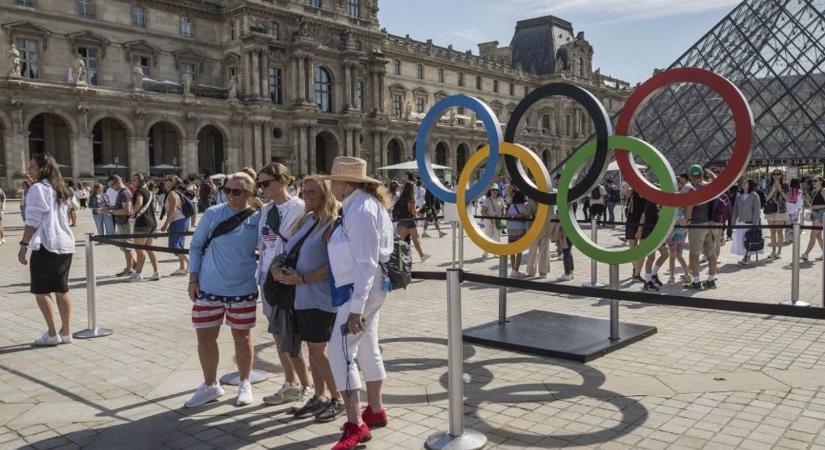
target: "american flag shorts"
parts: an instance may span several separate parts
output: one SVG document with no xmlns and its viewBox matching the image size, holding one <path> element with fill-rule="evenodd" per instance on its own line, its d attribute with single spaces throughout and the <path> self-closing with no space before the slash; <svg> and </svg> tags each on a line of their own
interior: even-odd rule
<svg viewBox="0 0 825 450">
<path fill-rule="evenodd" d="M 221 296 L 200 291 L 192 308 L 192 322 L 194 328 L 199 329 L 220 327 L 224 322 L 224 316 L 226 320 L 226 324 L 229 328 L 241 330 L 248 330 L 255 327 L 258 293 L 239 296 Z"/>
</svg>

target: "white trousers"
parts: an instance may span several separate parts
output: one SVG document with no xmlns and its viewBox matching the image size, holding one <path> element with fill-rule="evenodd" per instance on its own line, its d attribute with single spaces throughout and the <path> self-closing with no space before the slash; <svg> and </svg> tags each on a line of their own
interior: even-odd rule
<svg viewBox="0 0 825 450">
<path fill-rule="evenodd" d="M 366 329 L 357 335 L 348 334 L 342 337 L 341 326 L 347 322 L 349 315 L 349 304 L 342 305 L 338 310 L 328 350 L 331 368 L 338 391 L 355 390 L 360 390 L 362 385 L 358 372 L 359 367 L 363 373 L 365 381 L 369 382 L 383 380 L 386 376 L 383 360 L 380 352 L 378 334 L 379 320 L 379 313 L 385 299 L 386 294 L 382 289 L 382 275 L 379 269 L 365 305 L 363 316 Z"/>
</svg>

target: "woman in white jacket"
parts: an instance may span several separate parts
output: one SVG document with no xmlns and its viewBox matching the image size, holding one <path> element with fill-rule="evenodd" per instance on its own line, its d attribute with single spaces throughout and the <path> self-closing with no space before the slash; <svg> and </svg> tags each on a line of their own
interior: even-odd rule
<svg viewBox="0 0 825 450">
<path fill-rule="evenodd" d="M 330 177 L 333 193 L 342 204 L 342 216 L 331 229 L 328 246 L 333 287 L 333 303 L 338 309 L 329 348 L 331 366 L 336 386 L 344 398 L 347 416 L 343 436 L 332 450 L 350 450 L 371 438 L 370 429 L 387 425 L 387 417 L 383 407 L 381 392 L 383 380 L 386 375 L 378 343 L 378 329 L 379 313 L 389 288 L 381 267 L 391 256 L 393 249 L 392 221 L 387 209 L 391 200 L 386 190 L 379 181 L 366 176 L 366 160 L 350 157 L 337 157 L 334 162 Z M 360 417 L 359 391 L 361 386 L 358 368 L 362 371 L 367 384 L 368 406 Z"/>
</svg>

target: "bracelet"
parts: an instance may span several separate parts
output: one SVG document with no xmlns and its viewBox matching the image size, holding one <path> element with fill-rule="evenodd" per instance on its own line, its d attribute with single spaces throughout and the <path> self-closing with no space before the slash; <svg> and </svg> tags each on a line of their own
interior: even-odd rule
<svg viewBox="0 0 825 450">
<path fill-rule="evenodd" d="M 28 242 L 20 241 L 19 245 L 22 247 L 28 247 L 29 245 L 29 243 Z"/>
</svg>

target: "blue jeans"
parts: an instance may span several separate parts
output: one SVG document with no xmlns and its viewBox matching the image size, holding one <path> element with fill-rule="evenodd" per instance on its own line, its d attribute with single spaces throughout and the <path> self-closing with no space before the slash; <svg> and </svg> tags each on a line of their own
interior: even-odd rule
<svg viewBox="0 0 825 450">
<path fill-rule="evenodd" d="M 613 202 L 607 202 L 607 219 L 608 223 L 613 224 L 615 223 L 615 208 L 617 204 Z"/>
<path fill-rule="evenodd" d="M 565 274 L 572 274 L 574 270 L 574 264 L 572 254 L 572 243 L 568 237 L 567 242 L 567 248 L 562 250 L 563 258 L 563 263 Z"/>
<path fill-rule="evenodd" d="M 92 214 L 98 235 L 105 235 L 105 217 L 107 216 L 100 214 L 94 213 Z"/>
<path fill-rule="evenodd" d="M 112 215 L 101 215 L 103 219 L 103 235 L 115 235 L 115 228 L 114 219 Z"/>
</svg>

